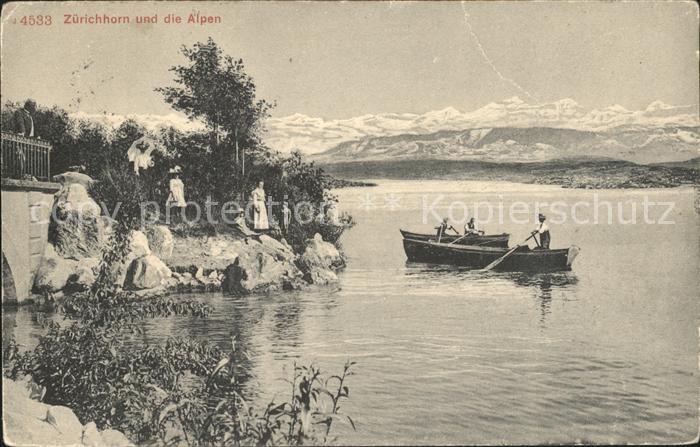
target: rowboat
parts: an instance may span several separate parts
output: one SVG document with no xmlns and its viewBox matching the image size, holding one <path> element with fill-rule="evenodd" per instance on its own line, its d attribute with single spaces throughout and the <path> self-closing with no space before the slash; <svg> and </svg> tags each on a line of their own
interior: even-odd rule
<svg viewBox="0 0 700 447">
<path fill-rule="evenodd" d="M 504 234 L 492 235 L 470 235 L 466 236 L 460 235 L 444 235 L 440 238 L 440 242 L 449 243 L 456 241 L 456 244 L 478 246 L 502 247 L 504 248 L 508 246 L 509 234 L 503 233 Z M 415 233 L 403 230 L 400 231 L 404 239 L 409 239 L 423 241 L 437 241 L 437 237 L 436 234 L 429 234 Z"/>
<path fill-rule="evenodd" d="M 481 246 L 467 246 L 463 245 L 403 238 L 404 249 L 409 261 L 414 262 L 455 265 L 478 269 L 482 269 L 503 256 L 508 252 L 509 248 Z M 578 247 L 573 246 L 566 249 L 530 249 L 526 244 L 519 247 L 494 269 L 498 271 L 568 271 L 579 251 Z"/>
</svg>

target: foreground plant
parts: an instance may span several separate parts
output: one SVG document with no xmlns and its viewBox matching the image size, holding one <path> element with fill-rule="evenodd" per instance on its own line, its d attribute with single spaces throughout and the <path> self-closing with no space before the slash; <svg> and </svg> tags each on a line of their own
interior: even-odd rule
<svg viewBox="0 0 700 447">
<path fill-rule="evenodd" d="M 103 257 L 95 286 L 90 290 L 66 298 L 57 309 L 66 318 L 62 324 L 50 320 L 44 322 L 47 331 L 33 351 L 20 352 L 16 344 L 10 343 L 3 353 L 4 375 L 13 379 L 27 375 L 44 388 L 43 401 L 53 405 L 63 405 L 72 409 L 84 424 L 93 420 L 100 429 L 113 428 L 121 431 L 137 443 L 185 444 L 194 446 L 213 445 L 295 445 L 327 443 L 333 420 L 339 419 L 340 401 L 348 397 L 348 387 L 344 384 L 353 363 L 347 363 L 341 375 L 323 379 L 319 370 L 314 367 L 295 367 L 290 402 L 272 403 L 262 410 L 256 409 L 246 401 L 235 373 L 237 356 L 247 354 L 236 351 L 234 339 L 228 353 L 217 346 L 184 337 L 172 337 L 161 345 L 134 342 L 132 335 L 142 335 L 144 320 L 179 315 L 206 318 L 211 311 L 208 306 L 195 300 L 175 300 L 164 297 L 142 300 L 127 292 L 116 290 L 111 280 L 112 266 L 120 264 L 127 253 L 129 226 L 118 226 Z"/>
</svg>

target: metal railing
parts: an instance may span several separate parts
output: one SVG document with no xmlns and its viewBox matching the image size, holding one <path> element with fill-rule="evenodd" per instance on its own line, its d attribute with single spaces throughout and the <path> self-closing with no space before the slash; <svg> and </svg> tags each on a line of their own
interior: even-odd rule
<svg viewBox="0 0 700 447">
<path fill-rule="evenodd" d="M 50 158 L 51 146 L 48 142 L 35 138 L 9 133 L 1 132 L 1 174 L 3 178 L 26 179 L 35 179 L 43 181 L 48 181 L 50 177 Z"/>
</svg>

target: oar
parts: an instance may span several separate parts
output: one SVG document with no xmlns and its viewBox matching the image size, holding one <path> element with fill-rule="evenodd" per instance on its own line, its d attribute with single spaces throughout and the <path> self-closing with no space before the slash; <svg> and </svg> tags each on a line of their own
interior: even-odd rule
<svg viewBox="0 0 700 447">
<path fill-rule="evenodd" d="M 448 244 L 448 245 L 452 245 L 470 235 L 468 234 L 466 234 L 462 236 L 449 243 Z"/>
<path fill-rule="evenodd" d="M 497 259 L 485 267 L 482 271 L 487 271 L 491 270 L 499 265 L 506 259 L 509 257 L 519 248 L 535 235 L 533 232 L 526 240 L 524 240 L 521 244 L 517 245 L 504 254 L 503 256 Z"/>
</svg>

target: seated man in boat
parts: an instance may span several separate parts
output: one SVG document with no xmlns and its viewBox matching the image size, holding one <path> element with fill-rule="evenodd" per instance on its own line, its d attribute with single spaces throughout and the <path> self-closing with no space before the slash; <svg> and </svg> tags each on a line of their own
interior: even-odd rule
<svg viewBox="0 0 700 447">
<path fill-rule="evenodd" d="M 549 228 L 546 222 L 546 216 L 540 213 L 538 217 L 540 222 L 538 228 L 532 233 L 535 235 L 539 235 L 539 243 L 538 241 L 539 248 L 546 249 L 550 249 L 550 241 L 551 241 Z"/>
<path fill-rule="evenodd" d="M 438 239 L 438 243 L 445 234 L 448 229 L 450 229 L 456 233 L 459 236 L 459 232 L 450 225 L 448 223 L 448 218 L 444 218 L 440 225 L 434 228 L 438 231 L 437 232 L 436 235 Z"/>
<path fill-rule="evenodd" d="M 464 234 L 467 235 L 483 235 L 485 231 L 478 230 L 476 227 L 475 218 L 472 217 L 465 225 Z"/>
</svg>

